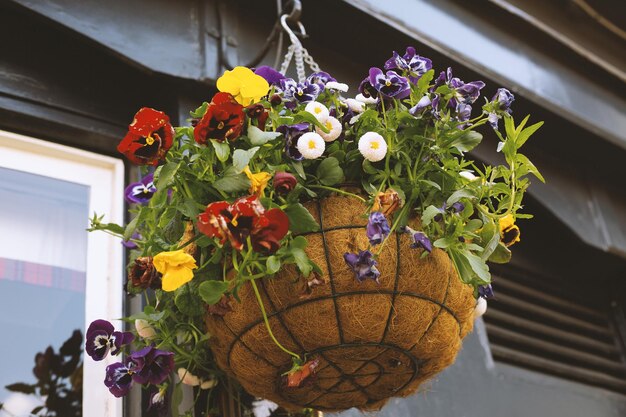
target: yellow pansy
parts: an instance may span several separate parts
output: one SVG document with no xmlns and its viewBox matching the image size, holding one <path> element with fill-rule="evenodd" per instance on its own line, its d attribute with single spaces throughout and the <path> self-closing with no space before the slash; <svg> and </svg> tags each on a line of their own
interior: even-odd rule
<svg viewBox="0 0 626 417">
<path fill-rule="evenodd" d="M 244 171 L 250 181 L 251 185 L 249 192 L 258 196 L 262 195 L 268 183 L 271 178 L 270 174 L 266 172 L 261 172 L 253 174 L 247 165 L 244 170 Z"/>
<path fill-rule="evenodd" d="M 192 256 L 186 253 L 182 250 L 176 250 L 178 251 L 162 252 L 153 257 L 153 264 L 157 271 L 162 274 L 162 287 L 163 291 L 173 291 L 188 282 L 193 278 L 193 274 L 192 270 L 197 268 L 195 260 Z"/>
<path fill-rule="evenodd" d="M 240 105 L 247 106 L 257 102 L 269 92 L 269 84 L 264 78 L 256 74 L 246 67 L 239 66 L 230 71 L 226 71 L 217 81 L 217 87 L 219 91 L 230 93 Z"/>
<path fill-rule="evenodd" d="M 515 243 L 520 241 L 520 232 L 519 228 L 515 224 L 515 220 L 512 214 L 508 214 L 499 220 L 499 224 L 501 240 L 503 244 L 507 247 L 511 246 Z"/>
</svg>

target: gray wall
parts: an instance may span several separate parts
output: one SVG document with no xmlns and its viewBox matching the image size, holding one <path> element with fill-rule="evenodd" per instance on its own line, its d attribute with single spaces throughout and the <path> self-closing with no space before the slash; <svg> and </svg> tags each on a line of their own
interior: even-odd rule
<svg viewBox="0 0 626 417">
<path fill-rule="evenodd" d="M 329 414 L 335 417 L 357 417 L 365 415 L 375 415 L 379 417 L 498 417 L 622 417 L 626 415 L 626 397 L 601 389 L 595 388 L 507 365 L 493 362 L 490 352 L 488 339 L 482 319 L 478 319 L 475 324 L 475 329 L 465 340 L 461 351 L 455 363 L 432 380 L 420 387 L 417 393 L 409 397 L 393 399 L 377 413 L 364 413 L 354 409 L 338 414 Z"/>
</svg>

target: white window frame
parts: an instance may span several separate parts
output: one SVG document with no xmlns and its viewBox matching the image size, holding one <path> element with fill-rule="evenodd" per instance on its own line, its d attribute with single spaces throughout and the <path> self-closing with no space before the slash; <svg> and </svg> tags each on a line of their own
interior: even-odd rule
<svg viewBox="0 0 626 417">
<path fill-rule="evenodd" d="M 79 184 L 90 187 L 89 198 L 89 213 L 105 214 L 105 221 L 122 224 L 124 212 L 123 192 L 124 188 L 124 166 L 121 160 L 0 130 L 0 167 L 21 171 Z M 94 232 L 88 234 L 85 304 L 85 330 L 93 320 L 101 318 L 112 321 L 118 329 L 123 325 L 120 321 L 113 321 L 123 316 L 123 249 L 119 239 L 102 232 Z M 83 415 L 91 417 L 123 417 L 122 401 L 112 396 L 103 384 L 106 366 L 120 359 L 109 357 L 103 361 L 96 362 L 85 356 L 84 361 L 83 392 Z M 89 222 L 85 218 L 85 226 Z"/>
</svg>

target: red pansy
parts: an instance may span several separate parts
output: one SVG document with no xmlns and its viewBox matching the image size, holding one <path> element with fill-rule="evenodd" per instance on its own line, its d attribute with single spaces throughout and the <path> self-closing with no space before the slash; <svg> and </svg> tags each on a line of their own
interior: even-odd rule
<svg viewBox="0 0 626 417">
<path fill-rule="evenodd" d="M 129 131 L 117 147 L 118 151 L 123 154 L 132 162 L 139 165 L 158 165 L 172 145 L 174 134 L 174 129 L 170 123 L 169 118 L 165 113 L 151 108 L 144 107 L 139 110 L 134 117 L 133 121 L 129 126 Z"/>
<path fill-rule="evenodd" d="M 219 92 L 213 98 L 201 120 L 197 124 L 194 129 L 194 138 L 197 143 L 202 144 L 206 144 L 209 139 L 214 139 L 221 142 L 227 139 L 232 141 L 239 137 L 242 131 L 244 123 L 244 117 L 243 106 L 235 101 L 231 94 L 223 92 Z"/>
<path fill-rule="evenodd" d="M 221 245 L 229 241 L 234 249 L 242 250 L 248 237 L 250 237 L 254 251 L 273 253 L 277 251 L 280 246 L 280 240 L 288 233 L 289 221 L 287 215 L 277 207 L 266 211 L 256 196 L 249 196 L 237 199 L 231 204 L 224 201 L 209 204 L 203 213 L 198 216 L 198 230 L 209 237 L 219 238 Z"/>
</svg>

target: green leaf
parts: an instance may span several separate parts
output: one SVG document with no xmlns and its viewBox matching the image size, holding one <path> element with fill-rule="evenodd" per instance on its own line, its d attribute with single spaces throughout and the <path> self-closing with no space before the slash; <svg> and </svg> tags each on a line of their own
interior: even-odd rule
<svg viewBox="0 0 626 417">
<path fill-rule="evenodd" d="M 6 384 L 5 389 L 12 392 L 17 392 L 27 394 L 34 394 L 35 392 L 35 387 L 34 385 L 30 385 L 23 383 L 15 383 L 13 384 L 7 385 Z"/>
<path fill-rule="evenodd" d="M 296 236 L 292 241 L 290 245 L 290 247 L 295 248 L 304 249 L 308 246 L 308 242 L 306 238 L 303 236 Z"/>
<path fill-rule="evenodd" d="M 480 133 L 470 130 L 458 138 L 454 139 L 449 145 L 456 148 L 462 152 L 466 152 L 470 151 L 475 147 L 481 142 L 483 137 Z"/>
<path fill-rule="evenodd" d="M 183 399 L 183 386 L 182 382 L 180 382 L 175 384 L 172 393 L 170 403 L 170 411 L 172 416 L 179 416 L 180 414 L 179 409 Z"/>
<path fill-rule="evenodd" d="M 128 240 L 130 239 L 137 227 L 145 210 L 142 210 L 127 224 L 123 235 L 123 240 L 127 241 Z"/>
<path fill-rule="evenodd" d="M 339 161 L 333 157 L 328 157 L 323 160 L 320 164 L 317 169 L 316 174 L 321 184 L 328 186 L 332 186 L 342 182 L 345 178 L 344 173 L 342 169 L 339 165 Z"/>
<path fill-rule="evenodd" d="M 479 219 L 472 219 L 465 225 L 464 230 L 468 232 L 474 232 L 481 228 L 483 226 L 483 222 Z"/>
<path fill-rule="evenodd" d="M 452 237 L 444 237 L 446 238 L 441 238 L 437 240 L 433 243 L 433 246 L 444 249 L 456 243 L 458 240 Z"/>
<path fill-rule="evenodd" d="M 425 93 L 428 88 L 430 83 L 434 77 L 434 72 L 436 72 L 432 69 L 425 73 L 419 78 L 417 84 L 418 90 L 421 94 Z M 421 98 L 420 96 L 418 99 Z"/>
<path fill-rule="evenodd" d="M 193 118 L 201 118 L 205 114 L 209 104 L 208 102 L 203 102 L 202 105 L 195 110 L 194 111 L 190 111 L 190 116 Z"/>
<path fill-rule="evenodd" d="M 447 199 L 446 203 L 448 207 L 455 203 L 459 201 L 460 199 L 465 198 L 471 199 L 475 197 L 475 194 L 473 190 L 468 189 L 464 188 L 456 191 Z"/>
<path fill-rule="evenodd" d="M 309 259 L 304 250 L 297 248 L 292 248 L 291 253 L 295 261 L 298 268 L 305 277 L 309 276 L 313 269 Z"/>
<path fill-rule="evenodd" d="M 441 186 L 437 183 L 436 182 L 424 179 L 420 179 L 419 182 L 422 183 L 426 184 L 440 191 L 441 191 Z"/>
<path fill-rule="evenodd" d="M 433 205 L 429 205 L 424 211 L 422 215 L 421 221 L 423 226 L 427 226 L 431 223 L 435 216 L 439 214 L 441 214 L 441 210 Z"/>
<path fill-rule="evenodd" d="M 377 174 L 379 171 L 375 168 L 371 162 L 365 159 L 364 158 L 362 165 L 363 170 L 365 173 L 372 174 Z"/>
<path fill-rule="evenodd" d="M 301 178 L 306 180 L 306 175 L 301 161 L 294 161 L 296 162 L 292 162 L 291 164 L 295 171 Z"/>
<path fill-rule="evenodd" d="M 209 305 L 213 305 L 219 302 L 223 294 L 227 292 L 229 287 L 229 283 L 222 281 L 210 280 L 204 282 L 200 284 L 198 288 L 198 292 L 200 296 L 205 303 Z"/>
<path fill-rule="evenodd" d="M 320 128 L 324 133 L 329 133 L 329 130 L 321 123 L 317 119 L 313 114 L 307 111 L 303 110 L 295 114 L 293 122 L 295 124 L 304 122 L 309 123 L 315 126 Z"/>
<path fill-rule="evenodd" d="M 516 145 L 517 149 L 521 148 L 524 144 L 530 137 L 533 134 L 545 123 L 541 121 L 524 129 L 521 131 L 516 139 Z"/>
<path fill-rule="evenodd" d="M 484 260 L 480 257 L 471 253 L 467 251 L 462 251 L 463 254 L 467 259 L 471 267 L 474 272 L 480 279 L 486 283 L 491 282 L 491 276 L 489 272 L 489 269 L 487 265 Z"/>
<path fill-rule="evenodd" d="M 504 120 L 505 130 L 507 137 L 515 141 L 517 135 L 516 134 L 513 118 L 514 117 L 504 117 L 503 120 Z"/>
<path fill-rule="evenodd" d="M 448 250 L 448 253 L 458 273 L 461 280 L 465 283 L 471 283 L 474 279 L 475 275 L 466 257 L 462 255 L 459 251 L 455 250 Z"/>
<path fill-rule="evenodd" d="M 289 229 L 295 234 L 313 232 L 319 230 L 319 225 L 308 210 L 300 203 L 294 203 L 296 204 L 291 204 L 284 210 L 289 219 Z"/>
<path fill-rule="evenodd" d="M 158 190 L 164 190 L 171 185 L 180 165 L 176 162 L 169 162 L 155 171 L 156 182 L 155 185 Z"/>
<path fill-rule="evenodd" d="M 199 214 L 201 210 L 195 200 L 191 198 L 185 198 L 182 204 L 177 205 L 177 210 L 187 217 L 193 219 Z"/>
<path fill-rule="evenodd" d="M 282 134 L 278 132 L 266 132 L 256 127 L 257 126 L 250 125 L 248 128 L 248 135 L 250 142 L 253 146 L 259 146 L 263 145 L 268 142 L 275 139 Z"/>
<path fill-rule="evenodd" d="M 274 274 L 280 270 L 281 266 L 281 262 L 279 258 L 275 256 L 271 255 L 266 261 L 266 271 L 268 275 Z"/>
<path fill-rule="evenodd" d="M 541 182 L 545 183 L 545 180 L 536 167 L 527 157 L 522 154 L 517 154 L 516 156 L 517 162 L 521 164 L 526 168 L 529 173 L 531 173 L 537 177 Z"/>
<path fill-rule="evenodd" d="M 228 143 L 226 142 L 221 142 L 214 139 L 210 139 L 210 141 L 215 151 L 217 157 L 221 162 L 225 162 L 227 161 L 230 154 L 230 147 Z"/>
<path fill-rule="evenodd" d="M 216 181 L 212 184 L 215 189 L 228 193 L 235 193 L 239 192 L 244 191 L 250 188 L 250 182 L 246 175 L 240 173 L 236 173 L 234 168 L 232 166 L 227 168 L 224 172 L 224 176 Z"/>
<path fill-rule="evenodd" d="M 236 149 L 233 154 L 233 166 L 236 173 L 241 173 L 249 163 L 249 162 L 259 149 L 259 147 L 254 147 L 248 150 Z"/>
<path fill-rule="evenodd" d="M 499 242 L 496 248 L 488 259 L 490 262 L 502 264 L 507 263 L 510 261 L 512 255 L 511 252 L 503 243 Z"/>
<path fill-rule="evenodd" d="M 491 222 L 485 224 L 481 231 L 480 235 L 483 242 L 488 242 L 484 247 L 484 251 L 481 255 L 482 260 L 485 261 L 489 258 L 497 246 L 500 241 L 500 236 L 499 231 L 495 224 Z"/>
<path fill-rule="evenodd" d="M 192 291 L 190 285 L 184 285 L 176 290 L 176 294 L 174 300 L 176 307 L 185 315 L 193 317 L 202 315 L 205 312 L 199 298 Z"/>
</svg>

